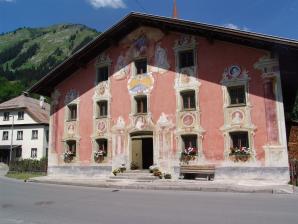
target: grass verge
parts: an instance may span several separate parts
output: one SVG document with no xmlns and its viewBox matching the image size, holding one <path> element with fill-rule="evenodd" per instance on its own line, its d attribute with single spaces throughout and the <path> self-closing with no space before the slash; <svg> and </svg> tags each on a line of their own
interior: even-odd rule
<svg viewBox="0 0 298 224">
<path fill-rule="evenodd" d="M 24 180 L 35 177 L 44 176 L 45 176 L 45 173 L 39 173 L 23 172 L 8 172 L 6 175 L 6 177 L 18 179 Z"/>
</svg>

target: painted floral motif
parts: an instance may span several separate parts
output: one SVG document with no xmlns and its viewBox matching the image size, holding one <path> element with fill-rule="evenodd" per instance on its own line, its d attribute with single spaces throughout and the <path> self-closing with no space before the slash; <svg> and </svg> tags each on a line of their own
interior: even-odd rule
<svg viewBox="0 0 298 224">
<path fill-rule="evenodd" d="M 188 127 L 193 125 L 194 121 L 194 117 L 190 114 L 187 114 L 183 116 L 182 119 L 183 124 Z"/>
<path fill-rule="evenodd" d="M 152 73 L 147 73 L 143 75 L 139 75 L 131 77 L 128 81 L 128 89 L 131 94 L 146 94 L 150 92 L 153 87 L 154 80 L 151 74 Z"/>
</svg>

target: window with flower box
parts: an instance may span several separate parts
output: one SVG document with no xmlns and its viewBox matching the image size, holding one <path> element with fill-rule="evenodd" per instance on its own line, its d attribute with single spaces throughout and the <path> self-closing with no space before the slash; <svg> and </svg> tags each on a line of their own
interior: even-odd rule
<svg viewBox="0 0 298 224">
<path fill-rule="evenodd" d="M 232 132 L 230 133 L 231 143 L 231 147 L 241 149 L 243 147 L 249 148 L 249 145 L 248 132 Z"/>
<path fill-rule="evenodd" d="M 197 135 L 182 135 L 183 149 L 194 148 L 196 152 L 197 146 Z"/>
<path fill-rule="evenodd" d="M 67 144 L 67 149 L 70 153 L 71 151 L 72 156 L 76 156 L 76 141 L 74 140 L 70 140 L 66 142 Z"/>
</svg>

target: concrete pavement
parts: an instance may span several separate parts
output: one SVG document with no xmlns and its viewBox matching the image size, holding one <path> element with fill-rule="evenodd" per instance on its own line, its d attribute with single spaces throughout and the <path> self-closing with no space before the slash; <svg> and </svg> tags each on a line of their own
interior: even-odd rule
<svg viewBox="0 0 298 224">
<path fill-rule="evenodd" d="M 226 181 L 221 181 L 217 180 L 213 181 L 199 180 L 169 180 L 161 179 L 163 180 L 145 181 L 141 181 L 128 179 L 120 180 L 116 180 L 108 178 L 96 177 L 91 178 L 72 176 L 45 176 L 43 177 L 38 177 L 29 179 L 30 182 L 43 183 L 53 184 L 68 185 L 91 187 L 107 188 L 126 189 L 167 190 L 194 191 L 217 192 L 231 192 L 254 193 L 262 193 L 281 194 L 285 193 L 288 194 L 293 193 L 293 187 L 290 185 L 277 185 L 273 182 L 255 181 L 238 181 L 232 180 L 228 182 Z"/>
</svg>

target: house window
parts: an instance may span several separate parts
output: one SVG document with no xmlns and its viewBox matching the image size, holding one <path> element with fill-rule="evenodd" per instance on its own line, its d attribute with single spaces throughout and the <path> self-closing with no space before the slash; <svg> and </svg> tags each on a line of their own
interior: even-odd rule
<svg viewBox="0 0 298 224">
<path fill-rule="evenodd" d="M 103 117 L 107 116 L 108 110 L 108 105 L 107 101 L 99 101 L 98 103 L 97 101 L 98 111 L 98 117 Z"/>
<path fill-rule="evenodd" d="M 181 92 L 182 101 L 183 105 L 183 110 L 192 110 L 196 109 L 196 104 L 195 91 L 184 91 L 186 92 Z"/>
<path fill-rule="evenodd" d="M 181 136 L 182 138 L 183 146 L 183 150 L 191 148 L 193 148 L 197 154 L 197 135 L 183 135 Z"/>
<path fill-rule="evenodd" d="M 19 111 L 18 114 L 18 120 L 23 120 L 24 118 L 24 112 L 23 111 Z"/>
<path fill-rule="evenodd" d="M 138 59 L 140 60 L 135 60 L 134 65 L 135 63 L 136 74 L 138 75 L 142 74 L 147 73 L 147 59 Z"/>
<path fill-rule="evenodd" d="M 3 140 L 8 140 L 8 131 L 3 131 L 2 141 Z"/>
<path fill-rule="evenodd" d="M 248 133 L 246 132 L 232 132 L 230 133 L 231 143 L 231 147 L 240 149 L 240 148 L 244 147 L 249 148 L 249 146 Z"/>
<path fill-rule="evenodd" d="M 147 97 L 145 96 L 137 96 L 136 98 L 135 96 L 136 108 L 136 112 L 139 113 L 147 113 Z"/>
<path fill-rule="evenodd" d="M 230 105 L 245 105 L 246 101 L 245 96 L 245 86 L 241 85 L 243 86 L 234 86 L 228 87 L 228 92 L 230 100 Z"/>
<path fill-rule="evenodd" d="M 16 149 L 15 147 L 15 152 L 16 158 L 20 158 L 22 155 L 22 148 L 21 147 L 17 147 Z"/>
<path fill-rule="evenodd" d="M 109 71 L 109 67 L 107 66 L 101 66 L 103 67 L 98 67 L 97 70 L 97 83 L 98 83 L 108 80 Z"/>
<path fill-rule="evenodd" d="M 179 67 L 180 69 L 188 67 L 190 67 L 194 66 L 194 51 L 192 50 L 185 50 L 187 51 L 183 51 L 179 52 Z"/>
<path fill-rule="evenodd" d="M 108 150 L 107 146 L 108 142 L 107 144 L 107 139 L 97 139 L 96 142 L 97 146 L 97 150 L 100 151 L 102 151 L 104 156 L 107 156 L 107 151 L 108 153 L 107 149 Z"/>
<path fill-rule="evenodd" d="M 68 106 L 69 112 L 69 120 L 76 120 L 77 118 L 77 106 L 76 104 L 72 104 Z"/>
<path fill-rule="evenodd" d="M 38 130 L 32 130 L 32 139 L 38 139 Z"/>
<path fill-rule="evenodd" d="M 67 141 L 67 147 L 68 151 L 69 151 L 74 155 L 72 156 L 76 156 L 76 141 L 74 140 L 69 140 L 71 141 Z"/>
<path fill-rule="evenodd" d="M 23 140 L 23 131 L 17 131 L 17 140 Z"/>
<path fill-rule="evenodd" d="M 31 148 L 31 158 L 37 158 L 37 148 Z"/>
<path fill-rule="evenodd" d="M 49 130 L 46 130 L 45 134 L 46 140 L 47 144 L 49 140 Z"/>
<path fill-rule="evenodd" d="M 8 112 L 4 112 L 3 119 L 5 121 L 9 121 L 10 113 Z"/>
</svg>

